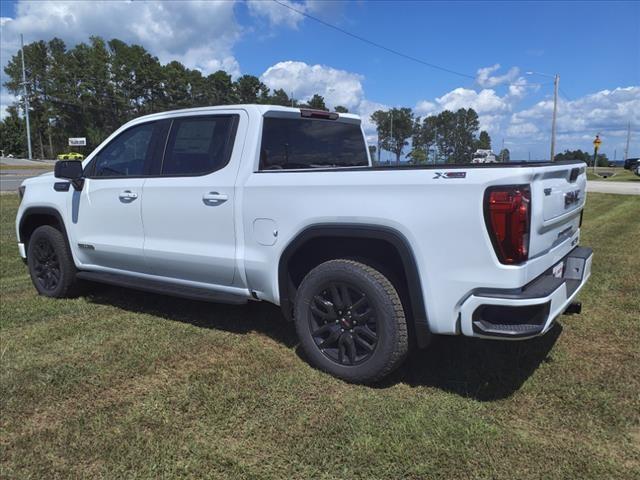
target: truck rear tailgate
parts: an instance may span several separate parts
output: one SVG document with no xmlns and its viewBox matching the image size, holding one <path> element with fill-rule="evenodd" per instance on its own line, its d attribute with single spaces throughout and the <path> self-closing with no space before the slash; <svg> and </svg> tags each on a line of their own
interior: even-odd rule
<svg viewBox="0 0 640 480">
<path fill-rule="evenodd" d="M 529 252 L 529 259 L 538 257 L 572 239 L 579 228 L 582 211 L 585 203 L 586 183 L 586 166 L 582 164 L 570 164 L 568 165 L 547 166 L 540 168 L 535 168 L 531 188 L 532 217 L 531 222 Z"/>
</svg>

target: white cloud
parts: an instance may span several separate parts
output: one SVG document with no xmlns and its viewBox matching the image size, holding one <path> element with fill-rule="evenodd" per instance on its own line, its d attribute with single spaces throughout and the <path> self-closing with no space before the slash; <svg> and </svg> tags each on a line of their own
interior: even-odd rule
<svg viewBox="0 0 640 480">
<path fill-rule="evenodd" d="M 417 103 L 414 109 L 417 115 L 424 116 L 436 114 L 444 110 L 456 111 L 461 108 L 472 108 L 478 113 L 480 129 L 488 131 L 492 136 L 496 136 L 501 129 L 504 122 L 514 107 L 516 101 L 519 100 L 519 96 L 512 95 L 510 91 L 501 96 L 493 89 L 483 89 L 479 91 L 472 89 L 459 87 L 452 90 L 439 97 L 435 98 L 434 101 L 422 100 Z"/>
<path fill-rule="evenodd" d="M 461 88 L 457 88 L 436 99 L 436 101 L 442 110 L 448 110 L 455 111 L 461 108 L 472 108 L 479 114 L 492 113 L 509 110 L 509 103 L 505 98 L 501 97 L 492 89 L 484 89 L 479 92 L 471 89 Z"/>
<path fill-rule="evenodd" d="M 500 64 L 496 64 L 489 67 L 484 67 L 477 70 L 476 82 L 483 88 L 492 88 L 507 83 L 514 82 L 517 78 L 520 70 L 516 67 L 510 68 L 505 74 L 492 76 L 491 74 L 502 68 Z"/>
<path fill-rule="evenodd" d="M 477 70 L 476 83 L 483 88 L 494 88 L 503 85 L 507 87 L 508 96 L 517 99 L 524 97 L 528 88 L 532 88 L 536 90 L 540 87 L 536 84 L 532 85 L 527 82 L 525 78 L 519 75 L 520 71 L 518 67 L 511 67 L 504 75 L 491 75 L 502 67 L 500 64 L 494 64 L 493 66 L 481 68 Z"/>
<path fill-rule="evenodd" d="M 527 88 L 533 89 L 535 91 L 539 91 L 539 85 L 529 85 L 523 77 L 519 77 L 511 83 L 508 87 L 508 96 L 514 99 L 519 99 L 525 96 L 527 92 Z"/>
<path fill-rule="evenodd" d="M 431 101 L 427 100 L 422 100 L 417 103 L 414 109 L 417 114 L 421 116 L 436 114 L 444 110 L 456 111 L 461 108 L 472 108 L 478 113 L 482 129 L 491 128 L 496 128 L 499 124 L 511 111 L 519 97 L 508 90 L 502 97 L 493 89 L 484 89 L 477 91 L 473 89 L 458 87 Z"/>
<path fill-rule="evenodd" d="M 429 116 L 438 111 L 438 106 L 434 103 L 426 100 L 422 100 L 417 103 L 414 109 L 417 115 L 422 116 Z"/>
<path fill-rule="evenodd" d="M 128 43 L 141 44 L 165 63 L 172 60 L 182 61 L 187 67 L 199 69 L 207 73 L 223 67 L 235 76 L 241 72 L 231 50 L 241 34 L 241 28 L 236 21 L 233 2 L 218 2 L 210 1 L 188 2 L 171 1 L 161 2 L 125 2 L 119 1 L 99 2 L 51 1 L 34 2 L 19 2 L 16 7 L 16 17 L 11 19 L 4 18 L 2 24 L 2 62 L 6 62 L 19 48 L 19 34 L 23 32 L 26 43 L 41 39 L 47 40 L 57 36 L 63 39 L 70 46 L 87 40 L 93 34 L 107 39 L 118 38 Z"/>
<path fill-rule="evenodd" d="M 560 100 L 558 106 L 558 131 L 578 132 L 589 130 L 595 133 L 599 130 L 625 130 L 629 121 L 636 125 L 640 124 L 640 85 L 610 90 L 603 90 L 572 101 Z M 512 123 L 517 124 L 525 122 L 538 122 L 550 118 L 553 107 L 553 101 L 549 98 L 537 103 L 531 108 L 512 114 Z"/>
<path fill-rule="evenodd" d="M 537 126 L 530 122 L 524 122 L 526 123 L 513 124 L 508 127 L 507 131 L 507 135 L 511 137 L 518 137 L 536 135 L 536 137 L 539 133 L 539 130 Z"/>
<path fill-rule="evenodd" d="M 369 118 L 377 110 L 387 110 L 388 106 L 365 98 L 364 89 L 362 83 L 364 77 L 358 74 L 321 65 L 310 65 L 304 62 L 296 61 L 284 61 L 271 66 L 259 77 L 263 83 L 273 90 L 282 88 L 289 96 L 293 95 L 296 100 L 307 101 L 316 93 L 324 97 L 328 108 L 334 108 L 339 105 L 347 107 L 350 112 L 360 115 L 368 142 L 375 144 L 376 140 L 376 128 Z"/>
<path fill-rule="evenodd" d="M 316 14 L 322 12 L 333 16 L 343 8 L 341 2 L 329 2 L 325 0 L 309 0 L 297 2 L 290 0 L 278 0 L 279 3 L 269 0 L 247 0 L 246 4 L 250 14 L 255 17 L 265 18 L 272 27 L 281 26 L 297 29 L 305 17 L 300 12 L 311 14 Z"/>
<path fill-rule="evenodd" d="M 266 18 L 271 26 L 277 26 L 284 25 L 288 27 L 296 29 L 304 18 L 302 15 L 273 1 L 255 0 L 248 0 L 247 6 L 251 15 L 258 17 Z M 305 3 L 295 3 L 288 0 L 279 0 L 284 4 L 301 11 L 306 11 L 307 7 Z"/>
<path fill-rule="evenodd" d="M 310 65 L 304 62 L 296 61 L 284 61 L 269 67 L 259 78 L 271 89 L 282 89 L 296 99 L 305 101 L 311 98 L 316 93 L 323 96 L 328 106 L 332 107 L 342 105 L 350 109 L 356 108 L 362 101 L 364 97 L 364 91 L 361 83 L 363 78 L 361 75 L 321 65 Z"/>
<path fill-rule="evenodd" d="M 377 136 L 376 127 L 370 118 L 373 113 L 378 110 L 387 110 L 391 107 L 387 105 L 365 99 L 364 98 L 353 112 L 361 116 L 363 128 L 367 137 L 367 142 L 374 145 L 377 141 Z"/>
<path fill-rule="evenodd" d="M 19 2 L 16 6 L 16 18 L 0 18 L 0 60 L 3 65 L 19 50 L 19 33 L 24 33 L 26 43 L 60 36 L 70 47 L 80 42 L 86 42 L 91 35 L 99 35 L 106 39 L 118 38 L 128 43 L 141 44 L 163 62 L 178 60 L 188 67 L 201 69 L 205 74 L 222 68 L 237 77 L 241 72 L 233 50 L 240 37 L 252 27 L 239 25 L 234 12 L 235 2 L 213 1 L 191 2 L 166 1 L 162 2 L 96 2 L 59 1 Z M 517 152 L 517 145 L 528 145 L 547 152 L 552 104 L 548 97 L 523 110 L 518 108 L 519 102 L 536 90 L 536 85 L 527 83 L 516 66 L 502 72 L 499 64 L 477 69 L 476 81 L 478 88 L 457 87 L 435 98 L 421 99 L 415 106 L 416 113 L 421 116 L 433 114 L 446 109 L 473 108 L 478 112 L 481 128 L 488 130 L 496 144 L 502 137 Z M 617 148 L 621 152 L 628 120 L 637 128 L 640 123 L 640 85 L 597 92 L 572 101 L 561 101 L 559 106 L 558 129 L 559 148 L 589 148 L 592 135 L 600 131 L 605 148 Z M 374 111 L 389 107 L 366 98 L 363 86 L 364 78 L 360 74 L 322 65 L 314 65 L 296 61 L 282 61 L 268 68 L 260 79 L 272 89 L 281 88 L 299 100 L 308 100 L 315 92 L 324 96 L 328 106 L 345 105 L 350 111 L 361 114 L 368 138 L 375 140 L 375 129 L 368 118 Z M 272 27 L 298 28 L 304 17 L 272 1 L 250 1 L 246 4 L 251 17 L 265 19 Z M 340 2 L 282 0 L 297 9 L 308 13 L 338 16 L 343 7 Z M 1 90 L 0 116 L 5 115 L 6 106 L 15 100 Z"/>
<path fill-rule="evenodd" d="M 6 91 L 2 91 L 0 94 L 0 120 L 3 120 L 7 115 L 7 107 L 15 103 L 18 98 L 12 94 Z"/>
<path fill-rule="evenodd" d="M 284 61 L 269 67 L 260 77 L 261 81 L 273 90 L 282 88 L 288 95 L 292 95 L 298 100 L 307 101 L 316 93 L 324 97 L 326 105 L 330 108 L 340 105 L 347 107 L 350 112 L 360 115 L 368 143 L 376 144 L 376 128 L 369 118 L 377 110 L 387 110 L 389 106 L 365 98 L 364 89 L 362 83 L 364 77 L 358 74 L 321 65 L 310 65 L 304 62 L 294 61 Z"/>
<path fill-rule="evenodd" d="M 558 134 L 558 144 L 557 151 L 580 148 L 589 151 L 595 134 L 599 133 L 603 141 L 603 148 L 607 149 L 611 158 L 614 149 L 621 157 L 625 142 L 628 122 L 635 128 L 640 124 L 640 86 L 632 86 L 599 91 L 571 101 L 560 99 L 558 106 L 557 128 Z M 512 114 L 507 132 L 516 142 L 532 138 L 539 140 L 548 140 L 550 133 L 553 104 L 552 99 L 545 99 L 526 109 Z M 637 132 L 631 148 L 637 148 Z"/>
<path fill-rule="evenodd" d="M 532 149 L 537 157 L 545 159 L 548 154 L 548 144 L 550 136 L 553 99 L 547 98 L 539 101 L 529 108 L 517 110 L 518 102 L 528 93 L 532 91 L 531 86 L 519 77 L 510 85 L 505 94 L 501 96 L 493 89 L 483 89 L 479 91 L 466 88 L 456 88 L 432 101 L 424 100 L 417 103 L 415 110 L 418 114 L 429 115 L 444 110 L 456 110 L 460 108 L 473 108 L 479 115 L 480 128 L 488 131 L 494 140 L 494 146 L 503 137 L 512 150 L 512 158 L 526 158 L 527 150 Z M 558 104 L 557 137 L 557 151 L 580 148 L 588 151 L 591 147 L 591 141 L 596 133 L 600 133 L 610 157 L 613 157 L 613 151 L 617 150 L 620 157 L 624 148 L 628 121 L 634 126 L 640 125 L 640 86 L 633 86 L 600 91 L 571 101 L 560 99 Z M 637 146 L 637 134 L 632 135 L 632 152 Z"/>
<path fill-rule="evenodd" d="M 497 137 L 502 128 L 505 119 L 505 115 L 501 113 L 496 114 L 487 114 L 479 115 L 479 130 L 485 130 L 491 134 L 495 137 Z"/>
</svg>

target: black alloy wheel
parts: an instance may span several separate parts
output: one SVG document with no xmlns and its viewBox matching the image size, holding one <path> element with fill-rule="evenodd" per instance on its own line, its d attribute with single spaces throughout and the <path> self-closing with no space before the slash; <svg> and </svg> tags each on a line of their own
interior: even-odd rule
<svg viewBox="0 0 640 480">
<path fill-rule="evenodd" d="M 57 288 L 61 278 L 61 268 L 59 260 L 55 250 L 49 239 L 45 237 L 37 238 L 32 251 L 33 255 L 33 267 L 35 279 L 43 290 L 51 292 Z"/>
<path fill-rule="evenodd" d="M 365 263 L 349 259 L 333 259 L 320 264 L 307 273 L 297 289 L 294 304 L 294 319 L 301 348 L 310 364 L 339 378 L 356 383 L 369 383 L 378 381 L 396 369 L 407 355 L 409 346 L 407 327 L 401 300 L 393 284 L 380 271 Z"/>
<path fill-rule="evenodd" d="M 59 229 L 49 225 L 43 225 L 34 230 L 27 240 L 27 262 L 32 282 L 39 294 L 50 297 L 59 298 L 73 296 L 79 292 L 79 284 L 76 278 L 76 268 L 65 236 Z"/>
<path fill-rule="evenodd" d="M 330 282 L 315 295 L 309 306 L 311 314 L 309 319 L 311 334 L 317 346 L 327 358 L 341 365 L 356 365 L 367 361 L 375 351 L 378 341 L 378 318 L 374 308 L 367 298 L 366 294 L 353 285 L 342 282 Z"/>
</svg>

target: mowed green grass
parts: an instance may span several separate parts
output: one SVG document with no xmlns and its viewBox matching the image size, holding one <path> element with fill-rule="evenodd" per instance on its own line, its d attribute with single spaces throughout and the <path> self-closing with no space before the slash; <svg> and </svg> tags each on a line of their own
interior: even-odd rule
<svg viewBox="0 0 640 480">
<path fill-rule="evenodd" d="M 350 385 L 310 368 L 299 355 L 292 326 L 284 322 L 276 309 L 263 305 L 236 307 L 180 300 L 103 286 L 76 300 L 50 300 L 36 295 L 17 253 L 13 223 L 18 200 L 16 196 L 2 196 L 1 241 L 1 472 L 1 478 L 315 478 L 319 479 L 420 478 L 598 478 L 640 478 L 640 201 L 640 197 L 590 194 L 584 220 L 582 244 L 595 248 L 593 277 L 581 295 L 583 315 L 561 318 L 557 327 L 544 337 L 524 342 L 495 342 L 456 338 L 437 338 L 429 350 L 414 353 L 403 368 L 383 384 L 374 387 Z"/>
<path fill-rule="evenodd" d="M 597 167 L 597 173 L 593 173 L 593 167 L 587 167 L 587 176 L 588 180 L 624 182 L 640 182 L 640 177 L 636 175 L 630 170 L 626 170 L 620 167 L 611 168 L 607 167 Z M 606 178 L 600 175 L 605 172 L 614 173 L 614 175 L 606 177 Z"/>
</svg>

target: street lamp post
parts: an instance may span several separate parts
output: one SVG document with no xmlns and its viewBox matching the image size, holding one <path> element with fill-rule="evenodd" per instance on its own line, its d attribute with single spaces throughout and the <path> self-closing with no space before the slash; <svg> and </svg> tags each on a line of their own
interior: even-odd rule
<svg viewBox="0 0 640 480">
<path fill-rule="evenodd" d="M 29 110 L 29 106 L 27 86 L 26 76 L 25 69 L 24 50 L 23 35 L 20 35 L 21 45 L 22 73 L 22 80 L 24 100 L 24 105 L 26 124 L 27 141 L 28 149 L 28 157 L 30 161 L 32 158 L 32 150 L 30 133 Z"/>
<path fill-rule="evenodd" d="M 554 102 L 552 122 L 551 146 L 550 159 L 553 163 L 555 156 L 555 152 L 556 130 L 557 108 L 558 95 L 559 83 L 559 75 L 556 74 L 554 78 Z"/>
<path fill-rule="evenodd" d="M 555 154 L 556 128 L 557 110 L 558 98 L 558 94 L 560 77 L 558 74 L 552 75 L 547 74 L 538 72 L 529 71 L 525 74 L 531 75 L 535 74 L 555 79 L 554 80 L 554 99 L 553 110 L 552 123 L 551 140 L 550 157 L 550 161 L 553 162 Z"/>
</svg>

